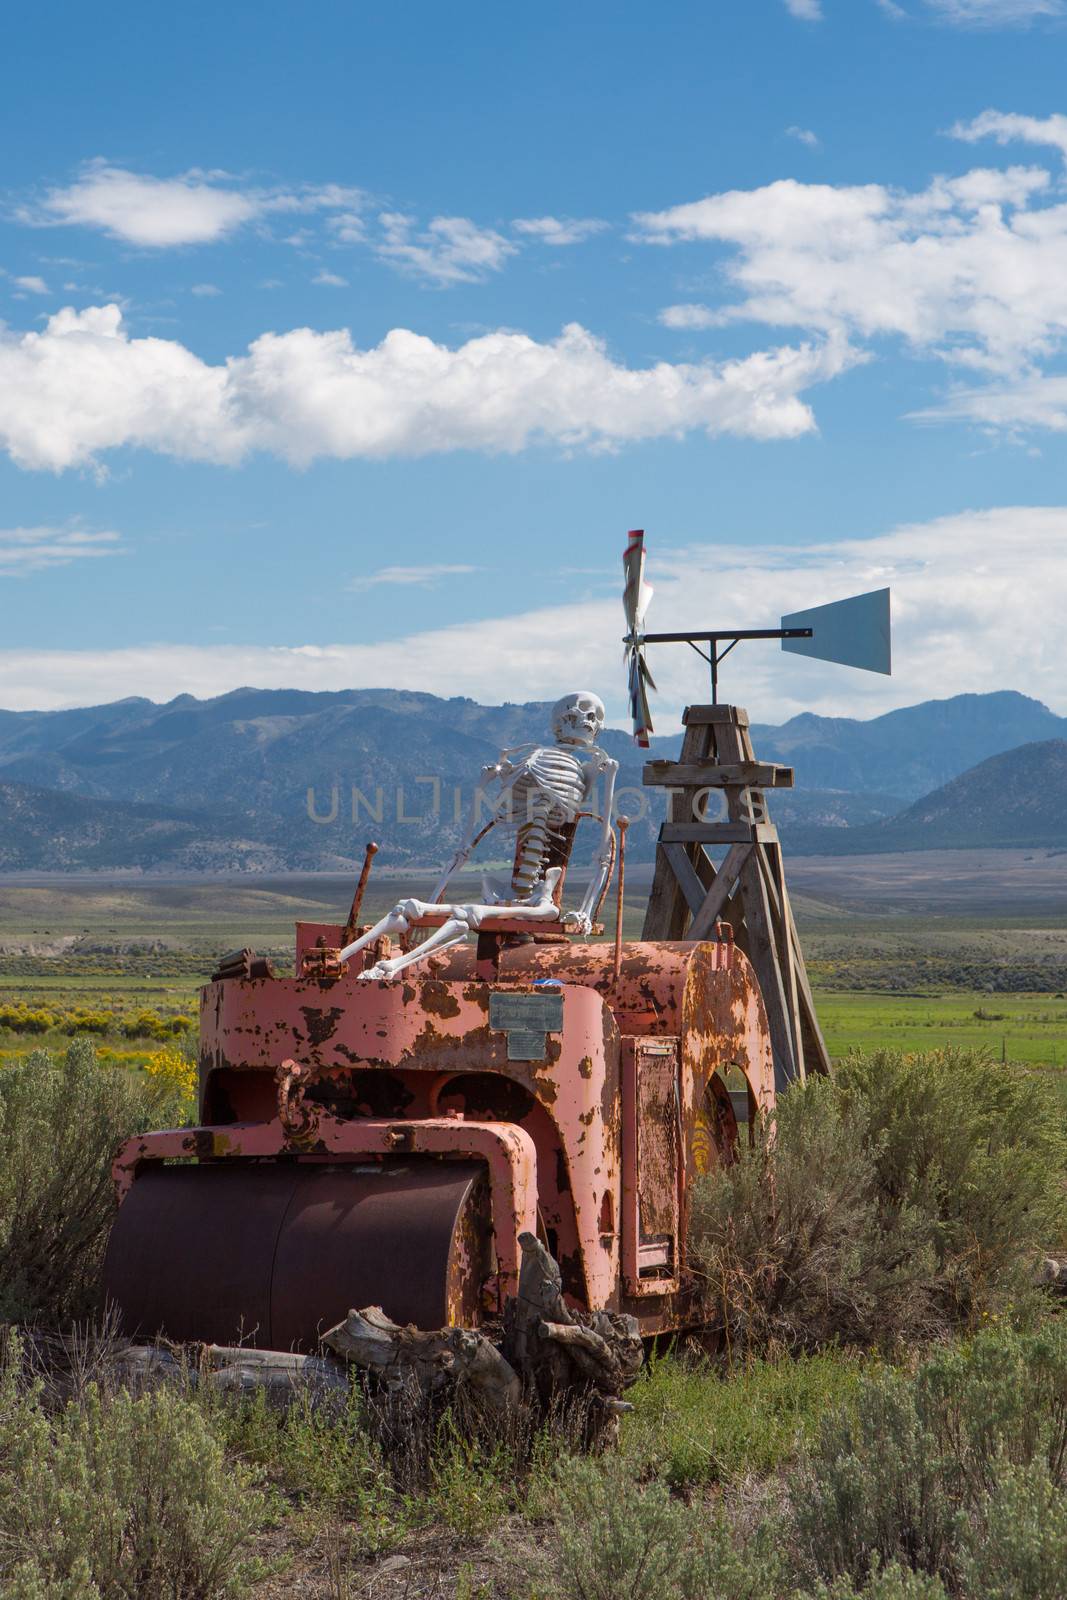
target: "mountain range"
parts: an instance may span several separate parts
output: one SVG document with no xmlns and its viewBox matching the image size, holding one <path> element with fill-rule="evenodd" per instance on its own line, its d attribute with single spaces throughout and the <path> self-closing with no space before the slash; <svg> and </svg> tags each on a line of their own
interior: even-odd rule
<svg viewBox="0 0 1067 1600">
<path fill-rule="evenodd" d="M 382 689 L 324 692 L 242 689 L 203 702 L 185 694 L 161 706 L 141 698 L 58 712 L 0 712 L 0 871 L 85 870 L 225 871 L 348 870 L 372 835 L 383 841 L 382 863 L 402 867 L 438 862 L 455 842 L 479 772 L 504 748 L 547 737 L 547 704 L 484 706 L 469 700 Z M 757 755 L 796 767 L 797 788 L 774 793 L 771 810 L 791 851 L 847 853 L 985 844 L 1067 846 L 1067 722 L 1033 699 L 1010 691 L 927 702 L 866 721 L 801 715 L 779 726 L 753 726 Z M 639 815 L 630 835 L 636 859 L 649 858 L 660 816 L 640 782 L 644 756 L 622 732 L 608 729 L 601 743 L 620 763 L 621 808 Z M 654 738 L 651 757 L 675 755 L 681 735 Z"/>
</svg>

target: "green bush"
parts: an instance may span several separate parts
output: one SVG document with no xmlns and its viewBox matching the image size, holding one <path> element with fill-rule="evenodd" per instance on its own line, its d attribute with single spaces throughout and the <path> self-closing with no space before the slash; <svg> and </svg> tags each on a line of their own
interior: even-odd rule
<svg viewBox="0 0 1067 1600">
<path fill-rule="evenodd" d="M 306 1395 L 281 1410 L 269 1403 L 262 1392 L 248 1397 L 205 1389 L 197 1396 L 212 1431 L 230 1454 L 242 1460 L 302 1508 L 351 1522 L 356 1530 L 351 1544 L 362 1554 L 379 1554 L 393 1548 L 406 1527 L 406 1507 L 394 1487 L 383 1453 L 368 1431 L 360 1394 L 354 1389 L 344 1407 L 334 1412 L 315 1411 Z"/>
<path fill-rule="evenodd" d="M 266 1503 L 245 1469 L 227 1462 L 196 1404 L 164 1389 L 135 1399 L 123 1391 L 110 1398 L 93 1389 L 53 1419 L 42 1411 L 36 1393 L 19 1382 L 16 1360 L 9 1360 L 0 1376 L 0 1591 L 27 1600 L 138 1600 L 147 1596 L 167 1596 L 171 1600 L 208 1600 L 234 1592 L 251 1569 L 243 1550 L 263 1522 Z"/>
<path fill-rule="evenodd" d="M 892 1231 L 882 1229 L 875 1198 L 878 1175 L 866 1141 L 866 1122 L 861 1107 L 845 1104 L 834 1082 L 816 1079 L 784 1096 L 773 1123 L 758 1128 L 752 1146 L 740 1146 L 735 1163 L 696 1182 L 689 1225 L 691 1250 L 703 1278 L 709 1317 L 723 1329 L 730 1352 L 814 1348 L 839 1340 L 869 1346 L 879 1341 L 886 1327 L 910 1326 L 914 1323 L 915 1291 L 933 1269 L 915 1220 L 903 1207 Z"/>
<path fill-rule="evenodd" d="M 691 1221 L 692 1254 L 704 1276 L 709 1313 L 722 1326 L 729 1346 L 810 1348 L 834 1341 L 883 1346 L 972 1326 L 1009 1306 L 1025 1289 L 1034 1257 L 1059 1247 L 1067 1231 L 1067 1131 L 1053 1091 L 1044 1078 L 979 1053 L 947 1051 L 912 1056 L 886 1052 L 848 1059 L 833 1080 L 818 1079 L 792 1089 L 733 1165 L 710 1174 L 695 1185 Z"/>
<path fill-rule="evenodd" d="M 1004 1594 L 1032 1592 L 1011 1587 L 1022 1579 L 1014 1561 L 1040 1572 L 1061 1545 L 1067 1526 L 1067 1325 L 1056 1319 L 1038 1333 L 1023 1336 L 1006 1329 L 987 1329 L 967 1345 L 936 1351 L 911 1378 L 902 1371 L 884 1371 L 862 1381 L 852 1404 L 829 1415 L 805 1465 L 794 1474 L 790 1487 L 793 1535 L 802 1565 L 826 1581 L 844 1578 L 861 1585 L 872 1571 L 896 1562 L 943 1580 L 953 1592 L 959 1591 L 967 1573 L 980 1574 L 984 1555 L 1004 1573 Z M 1012 1514 L 1024 1500 L 1029 1508 L 1012 1539 Z M 1059 1508 L 1043 1530 L 1040 1506 Z"/>
<path fill-rule="evenodd" d="M 119 1069 L 100 1065 L 89 1040 L 75 1040 L 60 1060 L 40 1050 L 0 1070 L 0 1321 L 67 1320 L 88 1315 L 96 1305 L 100 1264 L 115 1206 L 109 1170 L 118 1147 L 129 1135 L 171 1122 L 176 1104 L 174 1096 Z"/>
<path fill-rule="evenodd" d="M 658 1480 L 641 1487 L 623 1461 L 611 1457 L 607 1461 L 573 1460 L 560 1469 L 556 1546 L 549 1557 L 549 1587 L 564 1600 L 697 1600 L 704 1595 L 720 1600 L 757 1599 L 766 1592 L 765 1576 L 750 1555 L 744 1562 L 736 1556 L 720 1522 L 699 1519 Z"/>
<path fill-rule="evenodd" d="M 836 1088 L 847 1111 L 854 1109 L 865 1126 L 865 1143 L 875 1163 L 881 1226 L 892 1230 L 903 1217 L 920 1218 L 925 1245 L 937 1266 L 925 1287 L 932 1312 L 949 1324 L 971 1324 L 980 1314 L 998 1309 L 1024 1285 L 1034 1256 L 1063 1244 L 1067 1232 L 1067 1127 L 1055 1091 L 1044 1075 L 999 1062 L 985 1052 L 946 1050 L 917 1055 L 883 1052 L 849 1058 L 837 1071 Z"/>
<path fill-rule="evenodd" d="M 1057 1487 L 1043 1462 L 1035 1462 L 1028 1467 L 1003 1466 L 998 1473 L 993 1487 L 962 1540 L 960 1567 L 965 1592 L 988 1600 L 1061 1600 L 1067 1583 L 1067 1495 Z"/>
</svg>

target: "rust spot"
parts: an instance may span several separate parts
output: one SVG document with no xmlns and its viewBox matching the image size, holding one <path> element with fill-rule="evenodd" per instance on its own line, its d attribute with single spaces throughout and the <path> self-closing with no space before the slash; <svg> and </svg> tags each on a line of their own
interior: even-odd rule
<svg viewBox="0 0 1067 1600">
<path fill-rule="evenodd" d="M 459 1015 L 461 1009 L 459 1000 L 452 986 L 437 980 L 427 980 L 422 987 L 421 1001 L 423 1009 L 429 1013 L 445 1019 Z"/>
<path fill-rule="evenodd" d="M 583 1079 L 587 1080 L 591 1079 L 593 1072 L 593 1065 L 592 1058 L 588 1055 L 584 1055 L 578 1063 L 578 1070 L 579 1074 Z"/>
</svg>

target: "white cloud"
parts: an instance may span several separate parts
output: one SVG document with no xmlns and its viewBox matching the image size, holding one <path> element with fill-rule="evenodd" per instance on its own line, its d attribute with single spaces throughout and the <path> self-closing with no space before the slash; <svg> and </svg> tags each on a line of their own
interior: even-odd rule
<svg viewBox="0 0 1067 1600">
<path fill-rule="evenodd" d="M 821 142 L 818 137 L 812 130 L 796 125 L 792 125 L 785 130 L 787 135 L 809 148 L 817 148 Z"/>
<path fill-rule="evenodd" d="M 49 293 L 48 285 L 42 277 L 35 275 L 17 276 L 14 280 L 17 287 L 29 293 L 44 295 Z"/>
<path fill-rule="evenodd" d="M 439 216 L 433 219 L 423 231 L 416 231 L 415 219 L 404 214 L 386 212 L 379 216 L 384 236 L 375 244 L 376 254 L 394 264 L 439 286 L 483 281 L 489 273 L 500 270 L 508 258 L 516 253 L 517 247 L 494 230 L 480 228 L 468 218 Z"/>
<path fill-rule="evenodd" d="M 972 143 L 991 138 L 1002 146 L 1014 142 L 1055 147 L 1067 160 L 1067 116 L 1058 113 L 1042 118 L 988 109 L 968 122 L 957 122 L 949 131 L 952 138 Z"/>
<path fill-rule="evenodd" d="M 1010 436 L 1034 429 L 1061 432 L 1067 431 L 1067 375 L 1044 375 L 1034 372 L 1010 383 L 956 388 L 934 406 L 911 413 L 914 419 L 924 421 L 965 421 L 975 423 L 996 433 L 1004 433 Z"/>
<path fill-rule="evenodd" d="M 41 526 L 0 529 L 0 576 L 16 576 L 66 565 L 76 561 L 104 557 L 118 553 L 121 538 L 113 531 L 87 531 L 75 523 L 63 527 Z"/>
<path fill-rule="evenodd" d="M 724 319 L 722 314 L 702 304 L 682 303 L 663 308 L 658 315 L 658 319 L 662 325 L 675 330 L 702 330 L 723 325 Z"/>
<path fill-rule="evenodd" d="M 715 321 L 748 319 L 846 338 L 899 337 L 923 354 L 932 353 L 970 369 L 1014 374 L 1058 350 L 1067 336 L 1067 205 L 1048 197 L 1050 175 L 1041 168 L 1015 167 L 1004 170 L 976 169 L 954 178 L 937 178 L 921 192 L 893 190 L 879 184 L 839 187 L 782 180 L 756 190 L 727 192 L 636 218 L 640 236 L 654 244 L 694 241 L 731 247 L 736 252 L 725 264 L 726 277 L 740 293 L 738 300 L 715 311 Z"/>
<path fill-rule="evenodd" d="M 776 626 L 781 613 L 888 585 L 894 596 L 894 678 L 884 678 L 786 655 L 771 643 L 743 643 L 723 667 L 724 696 L 740 700 L 759 720 L 778 720 L 808 708 L 823 714 L 870 716 L 921 700 L 1016 687 L 1067 713 L 1067 688 L 1059 639 L 1067 600 L 1067 507 L 1005 507 L 900 527 L 877 537 L 798 547 L 715 542 L 670 551 L 650 535 L 649 576 L 657 589 L 648 626 L 665 631 L 699 624 L 712 615 L 726 626 Z M 385 661 L 394 687 L 462 694 L 498 704 L 507 694 L 548 699 L 586 683 L 603 693 L 620 725 L 625 713 L 619 642 L 622 631 L 621 574 L 611 562 L 620 597 L 531 610 L 518 615 L 470 621 L 365 645 L 196 647 L 163 644 L 98 651 L 0 651 L 0 704 L 14 709 L 95 703 L 129 694 L 129 685 L 160 701 L 184 690 L 205 697 L 247 684 L 315 689 L 380 684 Z M 648 653 L 659 686 L 653 709 L 659 731 L 674 728 L 680 705 L 707 696 L 705 669 L 682 647 L 660 646 Z"/>
<path fill-rule="evenodd" d="M 209 365 L 176 340 L 128 337 L 116 304 L 56 313 L 41 332 L 0 332 L 0 444 L 21 467 L 57 470 L 94 463 L 100 453 L 131 445 L 187 459 L 233 464 L 253 451 L 267 451 L 301 467 L 318 458 L 415 456 L 459 449 L 512 453 L 542 442 L 569 448 L 602 449 L 649 438 L 679 437 L 692 430 L 758 439 L 795 438 L 815 428 L 804 390 L 834 377 L 862 358 L 836 339 L 762 351 L 738 360 L 630 368 L 613 361 L 601 341 L 574 323 L 550 342 L 503 330 L 480 335 L 453 349 L 404 329 L 393 329 L 374 349 L 358 350 L 347 330 L 267 333 L 221 365 Z"/>
<path fill-rule="evenodd" d="M 317 285 L 332 287 L 348 287 L 348 280 L 342 276 L 322 268 L 313 278 L 312 282 Z"/>
<path fill-rule="evenodd" d="M 204 298 L 216 297 L 221 295 L 222 291 L 217 285 L 205 282 L 192 285 L 190 290 L 191 294 L 197 297 Z"/>
<path fill-rule="evenodd" d="M 786 8 L 792 16 L 799 20 L 810 22 L 817 22 L 823 20 L 823 14 L 820 0 L 785 0 Z"/>
<path fill-rule="evenodd" d="M 999 26 L 1028 23 L 1046 17 L 1059 17 L 1065 15 L 1062 0 L 925 0 L 925 4 L 943 20 L 953 24 L 979 26 Z"/>
<path fill-rule="evenodd" d="M 515 231 L 534 238 L 548 245 L 563 247 L 581 243 L 610 226 L 605 222 L 597 219 L 585 219 L 557 218 L 552 215 L 538 218 L 516 219 L 512 225 Z"/>
<path fill-rule="evenodd" d="M 464 564 L 426 564 L 418 566 L 390 566 L 371 573 L 353 578 L 346 587 L 351 591 L 360 592 L 379 586 L 402 586 L 435 587 L 443 578 L 461 575 L 469 575 L 481 570 L 475 566 Z"/>
<path fill-rule="evenodd" d="M 24 206 L 17 212 L 19 220 L 35 225 L 75 225 L 96 229 L 123 242 L 145 248 L 162 248 L 215 242 L 271 212 L 295 212 L 357 208 L 364 200 L 363 192 L 335 185 L 308 186 L 296 191 L 240 189 L 223 174 L 192 171 L 173 178 L 161 178 L 132 172 L 99 159 L 86 164 L 72 185 L 51 188 L 37 204 Z"/>
</svg>

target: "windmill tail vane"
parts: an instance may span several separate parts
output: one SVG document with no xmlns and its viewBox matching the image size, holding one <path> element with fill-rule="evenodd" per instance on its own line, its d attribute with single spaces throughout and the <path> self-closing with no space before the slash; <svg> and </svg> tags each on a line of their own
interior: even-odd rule
<svg viewBox="0 0 1067 1600">
<path fill-rule="evenodd" d="M 642 748 L 649 747 L 649 736 L 653 730 L 648 698 L 648 689 L 657 689 L 645 659 L 644 626 L 647 609 L 654 591 L 644 578 L 644 533 L 639 529 L 629 533 L 623 560 L 625 578 L 624 607 L 628 632 L 624 640 L 628 681 L 628 691 L 635 743 Z"/>
</svg>

